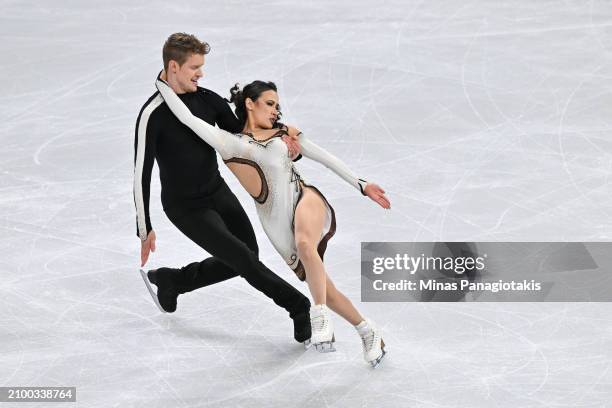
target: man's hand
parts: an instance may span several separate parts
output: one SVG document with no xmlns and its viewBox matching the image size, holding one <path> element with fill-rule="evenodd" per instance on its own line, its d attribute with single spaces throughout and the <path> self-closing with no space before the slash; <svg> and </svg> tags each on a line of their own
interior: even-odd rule
<svg viewBox="0 0 612 408">
<path fill-rule="evenodd" d="M 379 204 L 382 207 L 386 209 L 390 209 L 390 203 L 389 199 L 385 196 L 385 192 L 381 187 L 376 184 L 372 183 L 368 183 L 364 189 L 364 193 L 372 200 Z"/>
<path fill-rule="evenodd" d="M 299 138 L 296 134 L 290 135 L 286 135 L 282 136 L 282 140 L 287 145 L 289 157 L 293 160 L 301 153 L 301 147 L 299 143 Z"/>
<path fill-rule="evenodd" d="M 141 241 L 141 268 L 145 265 L 148 260 L 150 252 L 155 252 L 156 248 L 155 242 L 156 238 L 155 231 L 151 230 L 148 235 L 146 240 Z"/>
</svg>

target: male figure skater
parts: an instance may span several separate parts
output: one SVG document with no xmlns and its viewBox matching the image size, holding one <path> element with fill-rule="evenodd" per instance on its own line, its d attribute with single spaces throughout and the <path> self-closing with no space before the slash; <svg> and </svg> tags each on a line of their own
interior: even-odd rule
<svg viewBox="0 0 612 408">
<path fill-rule="evenodd" d="M 173 115 L 159 93 L 155 92 L 143 106 L 136 121 L 135 146 L 134 199 L 137 213 L 137 233 L 141 240 L 141 266 L 145 265 L 151 251 L 155 252 L 155 233 L 151 225 L 149 214 L 150 181 L 153 163 L 157 159 L 162 189 L 161 198 L 164 211 L 172 223 L 184 234 L 213 256 L 198 262 L 194 262 L 179 269 L 161 268 L 141 273 L 155 302 L 161 310 L 170 313 L 176 310 L 178 295 L 240 275 L 251 285 L 263 293 L 288 312 L 294 323 L 294 339 L 307 344 L 312 334 L 309 315 L 310 302 L 305 296 L 262 264 L 258 258 L 258 247 L 252 226 L 244 210 L 219 173 L 215 151 Z M 173 89 L 194 115 L 229 132 L 241 132 L 240 124 L 225 101 L 216 93 L 198 86 L 198 80 L 203 76 L 202 67 L 211 47 L 190 34 L 175 33 L 168 38 L 163 47 L 164 70 L 160 75 Z M 299 152 L 299 146 L 295 140 L 283 138 L 294 158 Z M 149 282 L 157 285 L 157 295 L 153 291 Z"/>
</svg>

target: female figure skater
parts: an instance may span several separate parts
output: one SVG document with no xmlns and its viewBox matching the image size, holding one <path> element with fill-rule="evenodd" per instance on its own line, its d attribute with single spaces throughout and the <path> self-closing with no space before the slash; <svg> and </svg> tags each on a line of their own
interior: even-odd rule
<svg viewBox="0 0 612 408">
<path fill-rule="evenodd" d="M 300 279 L 307 282 L 314 301 L 310 311 L 312 330 L 311 343 L 321 352 L 335 351 L 335 338 L 329 308 L 354 325 L 362 340 L 364 359 L 375 368 L 386 354 L 385 345 L 379 330 L 372 321 L 363 317 L 349 300 L 335 286 L 325 270 L 323 262 L 323 255 L 329 239 L 334 235 L 336 226 L 334 210 L 319 190 L 305 182 L 295 168 L 288 154 L 287 147 L 280 139 L 283 135 L 298 135 L 303 155 L 328 167 L 350 184 L 384 208 L 390 208 L 390 203 L 383 190 L 377 185 L 355 177 L 341 161 L 313 143 L 295 128 L 288 128 L 278 122 L 280 114 L 276 87 L 273 82 L 254 81 L 239 92 L 237 85 L 233 88 L 231 102 L 235 103 L 238 120 L 244 124 L 243 132 L 234 135 L 213 126 L 194 116 L 165 81 L 159 77 L 156 85 L 166 103 L 177 118 L 217 151 L 245 189 L 254 198 L 258 215 L 265 231 L 275 248 Z"/>
</svg>

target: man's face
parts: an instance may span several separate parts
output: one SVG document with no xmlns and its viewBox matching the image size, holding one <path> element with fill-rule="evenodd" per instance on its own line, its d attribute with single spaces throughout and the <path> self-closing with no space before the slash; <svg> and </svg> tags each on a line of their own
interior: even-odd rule
<svg viewBox="0 0 612 408">
<path fill-rule="evenodd" d="M 193 54 L 180 66 L 174 61 L 170 61 L 174 63 L 170 68 L 175 76 L 180 90 L 177 90 L 177 93 L 185 93 L 197 91 L 198 81 L 203 75 L 202 68 L 205 62 L 204 54 Z"/>
</svg>

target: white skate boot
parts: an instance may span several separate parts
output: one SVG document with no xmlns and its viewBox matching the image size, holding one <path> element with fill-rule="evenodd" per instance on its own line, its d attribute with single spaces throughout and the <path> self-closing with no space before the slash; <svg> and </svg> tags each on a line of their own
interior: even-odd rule
<svg viewBox="0 0 612 408">
<path fill-rule="evenodd" d="M 385 355 L 386 355 L 385 344 L 381 336 L 380 330 L 375 326 L 373 322 L 367 319 L 355 327 L 361 338 L 364 356 L 364 360 L 370 364 L 374 369 L 378 366 Z"/>
<path fill-rule="evenodd" d="M 311 344 L 320 352 L 332 352 L 336 351 L 334 346 L 335 338 L 333 330 L 333 325 L 330 318 L 330 312 L 325 304 L 311 306 L 310 311 L 310 315 L 312 331 Z"/>
</svg>

